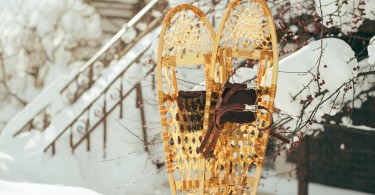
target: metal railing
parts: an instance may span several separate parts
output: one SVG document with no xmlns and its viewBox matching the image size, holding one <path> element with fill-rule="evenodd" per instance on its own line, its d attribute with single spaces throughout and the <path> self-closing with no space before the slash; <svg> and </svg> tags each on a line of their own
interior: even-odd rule
<svg viewBox="0 0 375 195">
<path fill-rule="evenodd" d="M 70 82 L 61 90 L 61 94 L 67 97 L 69 103 L 71 104 L 75 102 L 84 92 L 91 88 L 97 78 L 100 77 L 100 72 L 95 70 L 94 62 L 100 62 L 96 64 L 103 64 L 104 67 L 108 66 L 109 62 L 113 59 L 116 59 L 120 57 L 119 53 L 121 52 L 122 48 L 134 45 L 134 42 L 132 42 L 126 46 L 119 44 L 117 48 L 114 48 L 121 37 L 129 30 L 127 29 L 134 27 L 137 23 L 141 22 L 141 19 L 145 17 L 148 12 L 157 4 L 158 0 L 153 0 L 149 3 L 137 14 L 126 24 L 95 54 L 83 65 L 78 72 Z M 104 54 L 108 54 L 107 58 L 103 57 Z M 114 49 L 110 50 L 110 48 Z"/>
<path fill-rule="evenodd" d="M 142 102 L 142 94 L 139 82 L 154 72 L 156 65 L 152 62 L 153 66 L 141 79 L 128 90 L 124 91 L 124 85 L 123 81 L 127 72 L 132 65 L 143 57 L 142 54 L 132 61 L 128 66 L 121 71 L 116 78 L 104 88 L 102 92 L 81 111 L 73 121 L 72 121 L 56 136 L 44 150 L 44 152 L 51 150 L 53 156 L 56 152 L 56 143 L 64 134 L 69 133 L 69 143 L 73 153 L 81 144 L 86 143 L 86 148 L 89 152 L 91 143 L 90 138 L 91 133 L 95 131 L 102 124 L 103 136 L 103 145 L 104 157 L 107 143 L 107 118 L 117 107 L 119 110 L 119 117 L 122 118 L 123 110 L 123 102 L 133 91 L 137 93 L 136 104 L 140 111 L 142 123 L 143 139 L 145 146 L 148 144 L 147 141 L 146 129 L 144 112 Z M 164 16 L 168 10 L 164 10 L 161 17 L 157 18 L 149 24 L 149 29 L 151 29 L 162 23 L 163 16 Z M 132 41 L 136 42 L 149 32 L 145 31 Z M 125 47 L 120 56 L 132 47 Z M 107 99 L 111 97 L 118 97 L 118 99 Z M 97 118 L 90 117 L 94 114 Z M 78 141 L 75 140 L 78 134 Z M 147 152 L 147 147 L 145 147 L 145 148 Z M 108 102 L 112 101 L 112 103 Z"/>
<path fill-rule="evenodd" d="M 44 150 L 45 153 L 51 148 L 53 156 L 56 152 L 56 142 L 61 138 L 63 134 L 69 132 L 70 146 L 73 152 L 80 145 L 86 140 L 86 147 L 88 152 L 90 149 L 90 134 L 97 129 L 98 129 L 99 125 L 103 125 L 103 145 L 104 157 L 107 143 L 107 116 L 113 112 L 117 108 L 119 108 L 119 117 L 122 118 L 123 108 L 123 103 L 124 99 L 128 97 L 133 91 L 139 90 L 139 82 L 147 77 L 153 73 L 156 65 L 152 65 L 154 66 L 134 85 L 128 90 L 124 92 L 124 76 L 128 69 L 126 69 L 119 74 L 103 91 L 103 92 L 84 108 L 76 118 L 59 134 L 55 138 Z M 74 142 L 73 139 L 77 133 L 82 134 L 78 140 L 79 141 Z M 112 99 L 108 99 L 112 97 L 118 97 L 118 100 Z M 134 62 L 140 59 L 142 56 L 141 54 Z M 144 144 L 147 145 L 147 140 L 146 138 Z M 137 97 L 138 101 L 136 99 L 137 103 L 141 97 Z M 96 114 L 96 119 L 92 116 Z M 140 110 L 141 115 L 144 113 Z M 110 101 L 115 103 L 109 103 Z"/>
</svg>

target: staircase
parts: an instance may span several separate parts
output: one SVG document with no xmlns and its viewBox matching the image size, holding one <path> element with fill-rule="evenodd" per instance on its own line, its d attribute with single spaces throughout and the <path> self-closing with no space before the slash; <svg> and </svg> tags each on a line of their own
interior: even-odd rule
<svg viewBox="0 0 375 195">
<path fill-rule="evenodd" d="M 103 149 L 103 157 L 105 157 L 108 140 L 109 120 L 116 118 L 123 118 L 127 102 L 132 102 L 137 105 L 142 120 L 139 125 L 142 130 L 142 138 L 145 150 L 149 152 L 150 138 L 146 123 L 142 89 L 142 80 L 154 81 L 152 74 L 156 65 L 152 59 L 150 49 L 151 45 L 158 37 L 162 20 L 168 9 L 162 10 L 165 5 L 161 5 L 157 0 L 152 0 L 127 23 L 90 59 L 77 71 L 67 75 L 63 75 L 44 89 L 41 93 L 13 118 L 8 122 L 3 131 L 2 136 L 17 137 L 26 131 L 39 130 L 44 138 L 45 145 L 44 152 L 50 152 L 55 156 L 59 144 L 69 143 L 72 153 L 83 145 L 86 150 L 90 151 L 93 145 L 102 145 Z M 137 32 L 137 36 L 129 43 L 125 45 L 119 38 L 126 33 L 128 29 L 146 20 L 148 24 L 146 30 Z M 92 134 L 100 130 L 102 131 L 98 144 L 97 136 L 93 139 Z M 161 17 L 154 17 L 149 15 L 152 11 L 161 13 Z M 91 1 L 99 5 L 101 1 Z"/>
<path fill-rule="evenodd" d="M 103 28 L 104 34 L 109 36 L 115 34 L 122 25 L 126 23 L 139 11 L 147 4 L 142 0 L 122 0 L 124 1 L 118 0 L 89 0 L 85 2 L 95 7 L 98 13 L 101 17 L 101 21 Z"/>
</svg>

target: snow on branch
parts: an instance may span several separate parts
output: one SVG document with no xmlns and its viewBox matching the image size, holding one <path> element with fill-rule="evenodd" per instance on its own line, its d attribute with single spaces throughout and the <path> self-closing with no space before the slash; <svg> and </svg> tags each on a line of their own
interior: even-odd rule
<svg viewBox="0 0 375 195">
<path fill-rule="evenodd" d="M 361 92 L 374 90 L 373 87 L 374 75 L 373 71 L 362 71 L 362 67 L 358 64 L 354 53 L 349 45 L 340 39 L 328 38 L 309 43 L 307 46 L 280 61 L 278 88 L 275 102 L 275 106 L 282 111 L 279 117 L 279 121 L 285 121 L 287 117 L 289 119 L 287 124 L 278 123 L 280 129 L 288 129 L 287 134 L 292 135 L 303 135 L 308 130 L 319 130 L 323 129 L 322 124 L 329 122 L 328 118 L 335 115 L 344 109 L 351 109 L 356 106 L 361 105 L 354 105 L 354 101 L 359 98 Z M 331 121 L 340 123 L 346 121 Z"/>
<path fill-rule="evenodd" d="M 318 15 L 322 18 L 322 24 L 329 28 L 334 26 L 341 28 L 341 31 L 346 34 L 350 32 L 356 32 L 362 24 L 364 19 L 375 20 L 375 2 L 371 0 L 315 0 L 315 3 Z"/>
<path fill-rule="evenodd" d="M 348 106 L 353 107 L 352 103 L 364 91 L 373 90 L 374 73 L 368 69 L 364 70 L 361 64 L 358 64 L 354 53 L 349 45 L 342 40 L 334 38 L 328 38 L 311 42 L 306 46 L 294 53 L 283 59 L 279 62 L 279 66 L 278 87 L 275 101 L 275 105 L 277 112 L 277 117 L 275 128 L 284 130 L 285 134 L 290 137 L 297 135 L 304 135 L 308 129 L 311 132 L 319 131 L 323 129 L 322 125 L 328 121 L 328 117 L 333 116 Z M 232 79 L 236 82 L 246 82 L 244 80 L 256 75 L 256 66 L 252 69 L 242 68 L 238 69 Z"/>
</svg>

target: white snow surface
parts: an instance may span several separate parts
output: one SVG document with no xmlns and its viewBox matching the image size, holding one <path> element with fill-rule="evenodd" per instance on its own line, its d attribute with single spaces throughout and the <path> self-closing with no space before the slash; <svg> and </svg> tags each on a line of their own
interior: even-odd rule
<svg viewBox="0 0 375 195">
<path fill-rule="evenodd" d="M 357 74 L 352 69 L 357 66 L 355 55 L 350 46 L 340 39 L 328 38 L 309 43 L 309 44 L 293 54 L 281 60 L 279 67 L 277 98 L 275 100 L 275 106 L 293 116 L 298 116 L 302 108 L 301 100 L 306 100 L 308 95 L 312 95 L 314 99 L 316 94 L 319 90 L 318 85 L 324 81 L 324 84 L 320 86 L 321 91 L 328 90 L 327 97 L 346 82 L 347 82 Z M 328 100 L 327 103 L 322 105 L 320 108 L 320 117 L 326 113 L 335 114 L 335 109 L 331 110 L 332 106 Z M 317 98 L 305 111 L 310 112 L 314 109 L 321 98 Z M 320 74 L 320 78 L 318 81 L 314 81 L 318 74 L 318 69 Z M 300 92 L 307 85 L 307 89 Z M 319 117 L 315 118 L 319 121 Z M 319 55 L 322 55 L 320 60 Z"/>
<path fill-rule="evenodd" d="M 367 48 L 369 57 L 368 59 L 368 63 L 374 65 L 375 63 L 375 36 L 374 36 L 370 39 L 369 44 Z"/>
<path fill-rule="evenodd" d="M 38 184 L 30 183 L 21 183 L 4 181 L 0 180 L 0 191 L 2 195 L 23 195 L 27 194 L 34 195 L 32 194 L 39 195 L 68 195 L 66 194 L 73 195 L 99 195 L 99 193 L 86 189 L 85 189 L 78 187 L 70 187 L 55 185 Z"/>
</svg>

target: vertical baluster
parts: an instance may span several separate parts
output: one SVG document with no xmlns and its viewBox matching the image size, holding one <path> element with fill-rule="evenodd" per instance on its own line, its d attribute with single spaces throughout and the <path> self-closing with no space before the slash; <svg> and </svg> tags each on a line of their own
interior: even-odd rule
<svg viewBox="0 0 375 195">
<path fill-rule="evenodd" d="M 70 128 L 70 146 L 72 150 L 71 149 L 73 155 L 74 151 L 73 138 L 73 124 Z"/>
<path fill-rule="evenodd" d="M 120 98 L 120 109 L 119 118 L 121 119 L 123 116 L 123 100 L 122 102 L 123 98 L 123 77 L 122 77 L 124 74 L 119 78 L 120 82 L 120 92 L 119 90 Z"/>
<path fill-rule="evenodd" d="M 52 156 L 56 155 L 55 154 L 55 142 L 53 142 L 51 146 L 52 146 Z"/>
<path fill-rule="evenodd" d="M 152 89 L 155 90 L 156 86 L 156 81 L 155 76 L 156 78 L 155 74 L 152 74 Z"/>
<path fill-rule="evenodd" d="M 87 142 L 86 143 L 86 147 L 87 151 L 90 151 L 90 133 L 88 133 L 90 125 L 90 111 L 88 108 L 87 113 L 86 128 L 85 130 L 86 134 L 86 138 Z M 91 106 L 90 107 L 91 109 Z"/>
<path fill-rule="evenodd" d="M 89 69 L 89 83 L 87 88 L 90 88 L 92 86 L 93 82 L 93 66 L 91 65 Z"/>
<path fill-rule="evenodd" d="M 48 119 L 47 106 L 44 110 L 43 121 L 43 131 L 47 128 L 49 121 L 48 123 Z"/>
<path fill-rule="evenodd" d="M 147 132 L 147 128 L 145 116 L 143 101 L 143 99 L 141 85 L 142 84 L 138 83 L 136 85 L 136 105 L 140 110 L 142 126 L 143 137 L 144 147 L 146 152 L 149 152 L 149 150 L 147 146 L 148 145 Z"/>
<path fill-rule="evenodd" d="M 77 87 L 75 93 L 74 91 L 73 100 L 69 103 L 73 103 L 78 99 L 79 95 L 78 92 L 79 94 L 79 87 L 78 78 L 80 74 L 78 74 L 75 78 L 75 82 Z"/>
<path fill-rule="evenodd" d="M 104 96 L 103 113 L 103 158 L 107 157 L 106 156 L 107 139 L 107 118 L 106 107 L 107 105 L 106 100 L 107 96 L 105 92 Z"/>
</svg>

